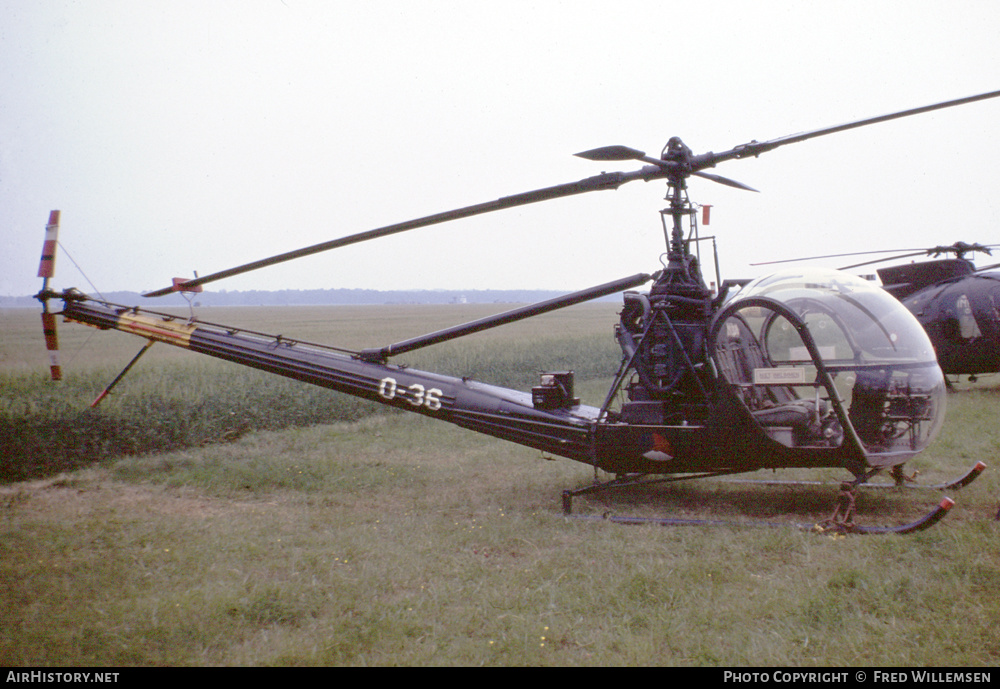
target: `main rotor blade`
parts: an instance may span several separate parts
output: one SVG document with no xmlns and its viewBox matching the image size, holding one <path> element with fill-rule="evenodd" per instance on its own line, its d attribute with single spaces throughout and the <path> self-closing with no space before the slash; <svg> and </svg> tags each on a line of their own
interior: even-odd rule
<svg viewBox="0 0 1000 689">
<path fill-rule="evenodd" d="M 709 153 L 697 156 L 693 160 L 695 170 L 713 166 L 719 162 L 759 155 L 784 145 L 882 122 L 993 98 L 1000 97 L 1000 90 L 901 111 L 810 131 L 791 135 L 764 142 L 755 141 L 737 146 L 729 151 L 721 153 Z"/>
<path fill-rule="evenodd" d="M 577 157 L 594 161 L 612 161 L 641 160 L 646 157 L 645 152 L 629 147 L 621 145 L 610 145 L 574 154 Z"/>
<path fill-rule="evenodd" d="M 648 166 L 637 171 L 604 173 L 571 183 L 526 192 L 475 205 L 448 211 L 363 232 L 284 253 L 204 276 L 181 282 L 172 286 L 143 294 L 144 297 L 159 297 L 178 291 L 187 290 L 204 284 L 287 261 L 361 242 L 414 229 L 513 207 L 594 191 L 616 189 L 624 183 L 637 180 L 653 180 L 667 175 L 661 168 Z"/>
<path fill-rule="evenodd" d="M 692 172 L 692 173 L 692 174 L 718 183 L 740 189 L 759 193 L 759 191 L 749 186 L 737 181 L 719 175 L 698 171 Z"/>
<path fill-rule="evenodd" d="M 741 189 L 756 190 L 724 178 L 713 178 L 699 172 L 705 169 L 714 167 L 721 162 L 749 157 L 755 157 L 781 146 L 869 125 L 994 98 L 1000 97 L 1000 90 L 985 93 L 905 110 L 828 127 L 790 135 L 764 142 L 752 141 L 721 153 L 710 152 L 690 157 L 686 162 L 690 166 L 687 174 L 694 174 Z M 658 160 L 648 156 L 642 151 L 622 145 L 611 145 L 583 152 L 575 155 L 591 160 L 604 161 L 639 160 L 659 165 L 667 169 L 671 162 Z"/>
<path fill-rule="evenodd" d="M 708 153 L 686 157 L 682 160 L 661 160 L 647 156 L 644 152 L 624 146 L 608 146 L 576 155 L 593 160 L 638 160 L 651 163 L 640 170 L 628 173 L 605 173 L 576 182 L 519 194 L 480 204 L 383 227 L 281 254 L 209 275 L 177 283 L 172 286 L 144 294 L 148 297 L 163 296 L 172 292 L 186 290 L 231 276 L 328 250 L 400 232 L 511 207 L 604 189 L 616 189 L 624 183 L 641 179 L 647 181 L 669 177 L 686 177 L 693 174 L 741 189 L 756 190 L 726 178 L 701 172 L 725 161 L 759 155 L 780 146 L 863 126 L 992 98 L 1000 97 L 1000 90 L 920 107 L 783 137 L 765 142 L 752 141 L 721 153 Z"/>
</svg>

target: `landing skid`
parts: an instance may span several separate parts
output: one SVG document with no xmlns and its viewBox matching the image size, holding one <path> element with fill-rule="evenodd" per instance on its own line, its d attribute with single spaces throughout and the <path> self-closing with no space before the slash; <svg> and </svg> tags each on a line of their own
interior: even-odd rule
<svg viewBox="0 0 1000 689">
<path fill-rule="evenodd" d="M 822 533 L 887 534 L 910 534 L 930 528 L 942 519 L 955 504 L 951 498 L 946 497 L 926 514 L 909 523 L 893 526 L 864 526 L 854 523 L 854 502 L 858 485 L 848 482 L 842 483 L 837 506 L 830 518 L 818 523 L 789 523 L 752 520 L 725 520 L 663 517 L 640 517 L 616 515 L 607 512 L 599 515 L 577 515 L 572 513 L 572 499 L 577 496 L 617 489 L 724 475 L 731 472 L 712 472 L 703 474 L 651 479 L 632 476 L 620 477 L 610 481 L 575 490 L 563 490 L 562 503 L 564 516 L 577 519 L 597 520 L 620 524 L 656 524 L 666 526 L 717 526 L 738 527 L 795 528 Z M 965 476 L 955 481 L 940 485 L 940 489 L 966 486 L 986 468 L 981 461 Z M 812 485 L 829 485 L 815 481 Z"/>
<path fill-rule="evenodd" d="M 861 487 L 878 489 L 899 488 L 934 490 L 956 490 L 966 487 L 979 477 L 988 466 L 980 460 L 965 474 L 952 480 L 936 484 L 918 484 L 913 477 L 899 476 L 894 483 L 878 482 L 866 482 L 857 484 Z M 726 483 L 743 483 L 757 485 L 788 485 L 813 486 L 834 485 L 829 482 L 819 481 L 811 481 L 752 479 L 726 479 Z"/>
<path fill-rule="evenodd" d="M 940 490 L 960 489 L 966 487 L 979 477 L 988 466 L 980 460 L 964 475 L 943 483 L 924 485 L 915 482 L 915 477 L 905 477 L 900 474 L 893 474 L 895 482 L 891 484 L 885 483 L 870 483 L 862 484 L 866 487 L 879 488 L 891 488 L 898 487 Z"/>
<path fill-rule="evenodd" d="M 814 526 L 815 531 L 830 532 L 868 534 L 909 534 L 925 530 L 940 521 L 955 504 L 951 498 L 944 497 L 938 505 L 925 515 L 910 523 L 896 526 L 863 526 L 850 523 L 844 524 L 835 522 L 830 524 L 824 522 Z"/>
<path fill-rule="evenodd" d="M 621 524 L 656 524 L 666 526 L 715 526 L 738 527 L 795 528 L 805 531 L 815 531 L 821 533 L 892 534 L 909 534 L 928 529 L 942 519 L 955 503 L 946 497 L 928 513 L 910 523 L 894 526 L 865 526 L 832 522 L 808 523 L 787 523 L 755 521 L 667 518 L 659 518 L 633 517 L 607 514 L 599 515 L 585 515 L 565 514 L 568 518 L 604 521 Z"/>
</svg>

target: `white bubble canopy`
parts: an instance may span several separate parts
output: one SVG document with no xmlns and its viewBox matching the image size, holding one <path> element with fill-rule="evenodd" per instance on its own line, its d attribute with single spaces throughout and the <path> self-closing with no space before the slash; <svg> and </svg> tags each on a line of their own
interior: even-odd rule
<svg viewBox="0 0 1000 689">
<path fill-rule="evenodd" d="M 929 338 L 915 317 L 898 301 L 874 283 L 832 269 L 787 269 L 752 281 L 726 300 L 713 327 L 716 349 L 715 362 L 720 374 L 735 388 L 750 411 L 773 439 L 790 447 L 837 446 L 848 441 L 857 445 L 872 466 L 894 465 L 921 451 L 934 439 L 943 422 L 946 403 L 945 381 Z"/>
</svg>

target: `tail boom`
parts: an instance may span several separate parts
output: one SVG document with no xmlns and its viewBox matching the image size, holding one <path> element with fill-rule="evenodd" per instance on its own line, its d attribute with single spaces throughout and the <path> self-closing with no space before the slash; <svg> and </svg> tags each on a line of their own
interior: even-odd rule
<svg viewBox="0 0 1000 689">
<path fill-rule="evenodd" d="M 592 432 L 599 413 L 598 408 L 580 405 L 564 409 L 539 409 L 534 406 L 531 394 L 474 381 L 383 363 L 364 361 L 359 357 L 283 339 L 279 337 L 245 333 L 183 319 L 149 314 L 138 309 L 124 309 L 87 299 L 66 299 L 63 313 L 65 319 L 104 329 L 112 329 L 180 347 L 196 352 L 452 423 L 461 427 L 589 464 L 594 464 Z"/>
</svg>

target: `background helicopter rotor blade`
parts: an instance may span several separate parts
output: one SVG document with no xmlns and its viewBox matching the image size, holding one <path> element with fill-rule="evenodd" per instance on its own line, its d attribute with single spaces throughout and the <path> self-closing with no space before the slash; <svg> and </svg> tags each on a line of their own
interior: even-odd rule
<svg viewBox="0 0 1000 689">
<path fill-rule="evenodd" d="M 435 214 L 355 234 L 266 258 L 232 268 L 189 280 L 178 282 L 172 286 L 143 294 L 144 297 L 156 297 L 190 289 L 211 282 L 283 262 L 365 241 L 414 229 L 522 205 L 595 191 L 616 189 L 624 183 L 641 179 L 650 180 L 666 176 L 662 170 L 652 167 L 647 167 L 640 170 L 627 173 L 620 172 L 604 173 L 574 182 L 530 191 L 471 206 Z"/>
<path fill-rule="evenodd" d="M 991 249 L 999 245 L 984 245 L 977 243 L 969 244 L 962 241 L 958 241 L 951 245 L 941 245 L 928 249 L 928 255 L 937 256 L 948 253 L 953 253 L 959 257 L 963 257 L 967 253 L 981 252 L 988 255 L 992 255 Z"/>
<path fill-rule="evenodd" d="M 919 251 L 911 253 L 903 254 L 890 257 L 877 259 L 860 263 L 850 265 L 836 268 L 839 270 L 847 270 L 870 265 L 894 260 L 919 256 L 928 256 L 928 251 Z"/>
<path fill-rule="evenodd" d="M 953 252 L 956 256 L 963 257 L 967 253 L 977 251 L 992 255 L 991 249 L 1000 246 L 996 244 L 984 245 L 978 243 L 970 244 L 960 241 L 950 245 L 941 245 L 933 247 L 883 250 L 864 251 L 840 253 L 754 263 L 749 264 L 753 266 L 759 266 L 793 262 L 809 261 L 852 256 L 863 256 L 879 254 L 895 254 L 892 256 L 886 257 L 847 266 L 839 267 L 838 270 L 845 270 L 878 263 L 917 256 L 927 256 L 934 257 Z"/>
<path fill-rule="evenodd" d="M 863 251 L 832 254 L 770 261 L 753 263 L 748 264 L 752 266 L 759 266 L 793 262 L 820 260 L 824 259 L 877 254 L 884 253 L 896 253 L 910 251 L 917 251 L 924 252 L 924 249 L 894 249 L 890 250 Z"/>
<path fill-rule="evenodd" d="M 940 245 L 920 250 L 916 249 L 910 250 L 897 250 L 911 252 L 873 260 L 840 268 L 840 270 L 846 270 L 873 264 L 917 256 L 923 256 L 935 258 L 944 254 L 954 254 L 956 258 L 964 259 L 966 253 L 982 252 L 988 255 L 992 255 L 991 249 L 999 245 L 970 244 L 959 241 L 951 245 Z M 888 253 L 886 252 L 870 252 L 874 253 Z"/>
</svg>

